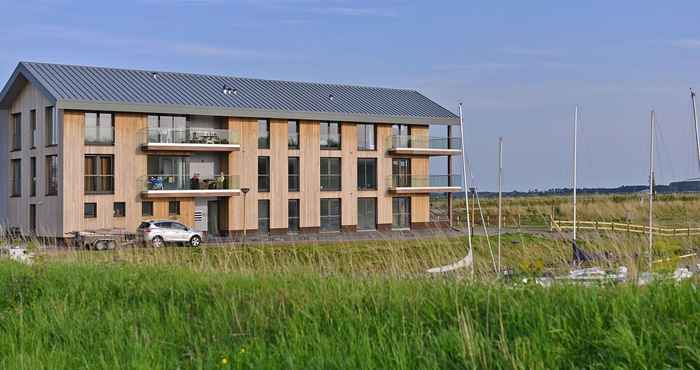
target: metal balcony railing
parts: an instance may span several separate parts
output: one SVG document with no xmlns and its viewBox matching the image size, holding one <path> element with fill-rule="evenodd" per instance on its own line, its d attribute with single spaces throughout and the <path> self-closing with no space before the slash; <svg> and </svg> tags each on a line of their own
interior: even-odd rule
<svg viewBox="0 0 700 370">
<path fill-rule="evenodd" d="M 461 149 L 461 141 L 459 137 L 451 137 L 449 138 L 441 137 L 417 136 L 393 135 L 387 138 L 387 147 L 391 149 L 404 148 L 427 149 L 454 149 L 458 150 Z"/>
<path fill-rule="evenodd" d="M 426 187 L 424 188 L 435 187 L 461 187 L 461 175 L 431 175 L 427 176 L 411 175 L 391 175 L 387 177 L 388 188 L 399 188 L 403 187 L 410 188 Z"/>
<path fill-rule="evenodd" d="M 188 128 L 184 129 L 178 128 L 146 128 L 141 131 L 144 144 L 189 144 L 212 145 L 216 144 L 223 145 L 234 145 L 239 144 L 238 132 L 227 129 L 201 128 Z"/>
<path fill-rule="evenodd" d="M 138 179 L 139 185 L 145 191 L 174 190 L 191 191 L 201 190 L 203 191 L 210 190 L 236 190 L 240 189 L 239 177 L 234 175 L 223 175 L 201 176 L 200 177 L 192 176 L 161 174 L 149 174 L 151 175 L 142 176 Z"/>
</svg>

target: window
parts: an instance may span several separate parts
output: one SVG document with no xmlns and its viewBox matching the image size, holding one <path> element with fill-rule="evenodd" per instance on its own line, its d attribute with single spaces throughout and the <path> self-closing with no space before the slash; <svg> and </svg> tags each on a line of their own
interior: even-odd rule
<svg viewBox="0 0 700 370">
<path fill-rule="evenodd" d="M 112 114 L 108 113 L 99 113 L 89 112 L 85 114 L 85 144 L 92 145 L 114 145 L 114 127 Z"/>
<path fill-rule="evenodd" d="M 258 231 L 265 233 L 269 232 L 270 226 L 270 204 L 269 200 L 263 199 L 265 200 L 258 200 Z"/>
<path fill-rule="evenodd" d="M 169 201 L 168 210 L 169 215 L 171 216 L 175 216 L 180 215 L 180 201 Z"/>
<path fill-rule="evenodd" d="M 270 160 L 268 156 L 259 156 L 258 159 L 258 192 L 270 192 Z"/>
<path fill-rule="evenodd" d="M 377 190 L 377 158 L 359 158 L 357 161 L 357 177 L 358 183 L 357 185 L 359 190 Z"/>
<path fill-rule="evenodd" d="M 409 158 L 393 158 L 392 161 L 392 186 L 399 187 L 410 187 L 412 182 L 411 179 L 411 162 Z"/>
<path fill-rule="evenodd" d="M 30 196 L 32 197 L 36 196 L 37 176 L 37 168 L 36 157 L 31 157 L 30 160 L 30 172 L 31 176 L 30 191 Z"/>
<path fill-rule="evenodd" d="M 358 150 L 372 151 L 376 150 L 375 129 L 375 125 L 369 124 L 357 124 L 358 146 Z"/>
<path fill-rule="evenodd" d="M 393 214 L 392 227 L 394 229 L 406 229 L 410 228 L 411 212 L 411 198 L 407 197 L 396 197 L 392 199 L 392 216 Z"/>
<path fill-rule="evenodd" d="M 45 120 L 45 124 L 46 146 L 52 146 L 58 144 L 58 126 L 55 121 L 53 115 L 54 111 L 54 107 L 45 107 L 45 114 L 44 118 Z"/>
<path fill-rule="evenodd" d="M 330 157 L 324 157 L 320 159 L 320 183 L 322 191 L 340 191 L 341 187 L 340 158 Z"/>
<path fill-rule="evenodd" d="M 186 117 L 182 116 L 170 116 L 148 115 L 148 143 L 188 143 L 197 140 L 190 140 L 195 138 L 193 137 L 188 137 Z"/>
<path fill-rule="evenodd" d="M 14 151 L 21 150 L 22 146 L 21 139 L 21 113 L 17 113 L 12 115 L 12 141 L 11 150 Z"/>
<path fill-rule="evenodd" d="M 338 198 L 327 198 L 325 199 L 321 199 L 320 208 L 320 227 L 321 231 L 339 231 L 341 223 L 341 200 Z"/>
<path fill-rule="evenodd" d="M 357 226 L 358 230 L 376 230 L 376 198 L 358 198 L 358 224 Z"/>
<path fill-rule="evenodd" d="M 293 232 L 298 232 L 300 223 L 300 204 L 299 199 L 288 199 L 288 231 Z"/>
<path fill-rule="evenodd" d="M 288 157 L 288 192 L 300 192 L 300 170 L 299 157 Z"/>
<path fill-rule="evenodd" d="M 392 126 L 392 146 L 396 148 L 406 148 L 410 147 L 410 126 L 403 124 L 396 124 Z"/>
<path fill-rule="evenodd" d="M 288 123 L 288 149 L 299 149 L 299 126 L 298 121 L 290 120 Z"/>
<path fill-rule="evenodd" d="M 30 148 L 34 148 L 36 147 L 36 143 L 38 140 L 38 136 L 37 138 L 38 133 L 36 123 L 36 110 L 31 110 L 30 112 L 30 116 L 31 138 L 31 143 Z"/>
<path fill-rule="evenodd" d="M 258 119 L 258 148 L 263 149 L 270 149 L 270 138 L 269 121 L 266 119 Z"/>
<path fill-rule="evenodd" d="M 46 157 L 46 195 L 50 196 L 53 195 L 57 195 L 58 191 L 58 155 L 51 155 Z"/>
<path fill-rule="evenodd" d="M 143 201 L 141 204 L 142 212 L 142 216 L 145 217 L 149 217 L 154 215 L 153 208 L 153 202 L 151 201 Z"/>
<path fill-rule="evenodd" d="M 97 204 L 95 203 L 84 203 L 84 218 L 96 218 L 97 216 Z"/>
<path fill-rule="evenodd" d="M 30 204 L 29 209 L 30 227 L 30 231 L 32 235 L 36 235 L 37 225 L 37 221 L 36 204 Z"/>
<path fill-rule="evenodd" d="M 119 217 L 117 218 L 125 217 L 126 209 L 126 207 L 125 202 L 114 202 L 113 205 L 113 217 Z"/>
<path fill-rule="evenodd" d="M 341 141 L 340 124 L 337 122 L 320 122 L 320 141 L 321 149 L 340 149 L 341 145 Z"/>
<path fill-rule="evenodd" d="M 21 197 L 21 159 L 15 159 L 11 161 L 12 179 L 11 196 L 16 197 Z"/>
<path fill-rule="evenodd" d="M 85 193 L 89 194 L 100 193 L 114 193 L 114 176 L 113 155 L 85 155 Z"/>
</svg>

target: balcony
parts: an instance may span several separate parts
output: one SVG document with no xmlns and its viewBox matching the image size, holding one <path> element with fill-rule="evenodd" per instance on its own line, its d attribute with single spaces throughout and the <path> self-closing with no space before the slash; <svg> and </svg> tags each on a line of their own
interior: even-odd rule
<svg viewBox="0 0 700 370">
<path fill-rule="evenodd" d="M 440 137 L 416 136 L 392 135 L 387 140 L 387 146 L 389 153 L 400 155 L 414 155 L 437 156 L 455 155 L 461 153 L 461 141 L 459 137 L 444 138 Z"/>
<path fill-rule="evenodd" d="M 458 192 L 462 190 L 461 185 L 461 175 L 433 175 L 427 176 L 405 175 L 392 175 L 387 177 L 388 191 L 397 194 L 413 194 L 430 193 L 453 192 Z"/>
<path fill-rule="evenodd" d="M 239 177 L 230 175 L 203 177 L 200 178 L 180 175 L 152 174 L 138 178 L 139 185 L 142 189 L 141 194 L 145 198 L 184 197 L 184 198 L 195 197 L 223 197 L 240 195 L 240 190 Z"/>
<path fill-rule="evenodd" d="M 240 146 L 238 136 L 233 130 L 208 128 L 189 128 L 185 129 L 177 128 L 148 128 L 141 131 L 142 143 L 142 150 L 147 151 L 214 151 L 229 152 L 239 150 Z"/>
</svg>

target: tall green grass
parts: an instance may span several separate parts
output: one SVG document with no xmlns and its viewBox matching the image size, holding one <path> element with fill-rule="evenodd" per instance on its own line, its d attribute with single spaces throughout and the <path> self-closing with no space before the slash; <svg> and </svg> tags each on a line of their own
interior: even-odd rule
<svg viewBox="0 0 700 370">
<path fill-rule="evenodd" d="M 315 273 L 262 273 L 199 271 L 183 267 L 139 266 L 124 263 L 98 264 L 79 262 L 41 264 L 31 267 L 5 262 L 0 264 L 0 369 L 219 369 L 234 368 L 269 369 L 400 368 L 480 369 L 543 368 L 634 368 L 638 369 L 700 368 L 700 295 L 695 284 L 661 284 L 640 288 L 633 286 L 603 286 L 599 287 L 557 286 L 547 289 L 535 286 L 515 287 L 474 283 L 458 278 L 397 278 L 390 276 L 355 277 L 341 274 L 328 276 Z"/>
</svg>

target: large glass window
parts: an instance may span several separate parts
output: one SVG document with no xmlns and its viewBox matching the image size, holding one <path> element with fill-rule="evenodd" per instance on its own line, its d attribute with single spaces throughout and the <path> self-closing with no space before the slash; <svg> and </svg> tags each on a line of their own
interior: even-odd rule
<svg viewBox="0 0 700 370">
<path fill-rule="evenodd" d="M 263 149 L 270 149 L 270 134 L 269 121 L 266 119 L 258 119 L 258 148 Z"/>
<path fill-rule="evenodd" d="M 320 183 L 322 191 L 341 191 L 341 158 L 333 157 L 322 157 L 320 160 Z"/>
<path fill-rule="evenodd" d="M 190 158 L 183 156 L 171 156 L 149 155 L 147 159 L 148 190 L 170 190 L 197 189 L 201 186 L 199 182 L 190 177 Z M 199 176 L 214 176 L 214 173 L 200 173 Z"/>
<path fill-rule="evenodd" d="M 31 141 L 30 146 L 31 148 L 35 148 L 38 141 L 37 118 L 36 114 L 36 110 L 32 110 L 30 111 L 30 115 Z"/>
<path fill-rule="evenodd" d="M 21 113 L 17 113 L 12 115 L 12 135 L 11 150 L 15 151 L 17 150 L 21 150 L 22 146 L 21 127 Z"/>
<path fill-rule="evenodd" d="M 108 113 L 99 113 L 89 112 L 85 114 L 85 144 L 94 145 L 114 145 L 114 123 L 112 114 Z"/>
<path fill-rule="evenodd" d="M 94 193 L 114 193 L 114 176 L 113 155 L 85 155 L 85 175 L 84 179 L 85 185 L 85 193 L 89 194 Z"/>
<path fill-rule="evenodd" d="M 299 149 L 299 126 L 298 121 L 290 120 L 288 123 L 288 149 Z"/>
<path fill-rule="evenodd" d="M 372 124 L 357 124 L 358 146 L 358 150 L 364 150 L 371 151 L 376 150 L 375 129 L 376 126 Z"/>
<path fill-rule="evenodd" d="M 321 149 L 341 149 L 341 140 L 340 123 L 336 122 L 320 122 L 320 141 Z"/>
<path fill-rule="evenodd" d="M 321 231 L 339 231 L 341 224 L 341 200 L 338 198 L 326 198 L 320 200 L 320 227 Z"/>
<path fill-rule="evenodd" d="M 411 211 L 411 199 L 408 197 L 396 197 L 392 199 L 392 212 L 393 220 L 392 225 L 393 229 L 410 229 Z"/>
<path fill-rule="evenodd" d="M 288 199 L 288 231 L 293 232 L 299 231 L 300 219 L 300 204 L 299 199 Z"/>
<path fill-rule="evenodd" d="M 258 192 L 270 192 L 270 158 L 267 156 L 259 156 L 258 159 Z"/>
<path fill-rule="evenodd" d="M 45 124 L 46 146 L 58 145 L 58 126 L 55 120 L 53 115 L 54 111 L 54 107 L 45 107 L 45 114 L 44 118 L 45 120 Z"/>
<path fill-rule="evenodd" d="M 58 191 L 58 155 L 51 155 L 46 157 L 46 195 L 57 195 Z"/>
<path fill-rule="evenodd" d="M 11 161 L 12 179 L 11 196 L 16 197 L 21 197 L 21 159 L 14 159 Z"/>
<path fill-rule="evenodd" d="M 188 136 L 187 123 L 186 117 L 182 116 L 148 115 L 148 139 L 149 143 L 187 143 L 195 141 L 192 137 Z"/>
<path fill-rule="evenodd" d="M 393 158 L 392 161 L 392 185 L 396 187 L 411 187 L 411 163 L 409 158 Z"/>
<path fill-rule="evenodd" d="M 358 230 L 376 230 L 376 198 L 358 198 L 358 224 L 357 226 Z"/>
<path fill-rule="evenodd" d="M 258 200 L 258 231 L 265 233 L 269 232 L 270 226 L 270 203 L 268 199 Z"/>
<path fill-rule="evenodd" d="M 393 147 L 402 148 L 406 148 L 410 147 L 410 126 L 403 124 L 396 124 L 392 126 L 392 133 Z"/>
<path fill-rule="evenodd" d="M 37 168 L 36 157 L 31 157 L 30 160 L 30 173 L 31 177 L 30 190 L 30 196 L 32 197 L 36 196 L 37 180 Z"/>
<path fill-rule="evenodd" d="M 299 157 L 288 157 L 288 192 L 300 192 L 300 166 Z"/>
<path fill-rule="evenodd" d="M 358 183 L 357 185 L 359 190 L 377 190 L 377 158 L 359 158 L 357 161 L 357 177 Z"/>
</svg>

